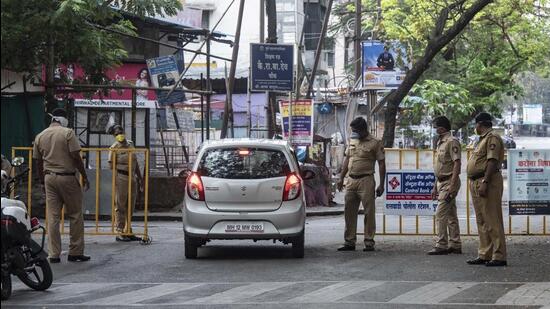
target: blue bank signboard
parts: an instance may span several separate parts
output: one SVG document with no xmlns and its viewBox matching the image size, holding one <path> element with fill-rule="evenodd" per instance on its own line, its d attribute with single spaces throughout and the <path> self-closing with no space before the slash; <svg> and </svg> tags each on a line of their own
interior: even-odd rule
<svg viewBox="0 0 550 309">
<path fill-rule="evenodd" d="M 294 90 L 294 77 L 293 66 L 294 46 L 285 44 L 264 44 L 250 43 L 251 67 L 251 91 L 278 91 L 285 92 Z"/>
</svg>

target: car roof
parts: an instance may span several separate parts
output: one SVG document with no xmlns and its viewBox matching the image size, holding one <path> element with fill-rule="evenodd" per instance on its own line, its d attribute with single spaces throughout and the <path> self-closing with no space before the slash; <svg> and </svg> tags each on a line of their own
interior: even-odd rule
<svg viewBox="0 0 550 309">
<path fill-rule="evenodd" d="M 201 147 L 206 149 L 222 147 L 242 146 L 255 147 L 264 147 L 284 149 L 290 149 L 289 143 L 285 140 L 265 139 L 243 138 L 225 138 L 227 139 L 213 140 L 208 140 L 203 143 Z"/>
</svg>

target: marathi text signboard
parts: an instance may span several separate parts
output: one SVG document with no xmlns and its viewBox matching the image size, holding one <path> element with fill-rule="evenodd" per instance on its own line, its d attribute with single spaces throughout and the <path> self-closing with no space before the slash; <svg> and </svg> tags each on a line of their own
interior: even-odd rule
<svg viewBox="0 0 550 309">
<path fill-rule="evenodd" d="M 434 215 L 437 207 L 437 201 L 432 200 L 431 194 L 435 181 L 435 176 L 433 171 L 419 170 L 389 170 L 386 174 L 386 196 L 384 209 L 384 213 L 390 215 L 398 215 L 413 216 L 417 215 L 424 216 L 429 216 Z"/>
<path fill-rule="evenodd" d="M 508 153 L 509 205 L 509 215 L 550 215 L 550 149 L 538 150 L 511 149 Z"/>
<path fill-rule="evenodd" d="M 366 41 L 362 43 L 362 60 L 363 86 L 368 88 L 377 89 L 396 89 L 402 82 L 405 77 L 409 62 L 405 48 L 398 44 L 394 44 L 388 47 L 387 51 L 384 50 L 385 44 L 379 41 Z"/>
<path fill-rule="evenodd" d="M 179 71 L 177 60 L 174 55 L 170 55 L 146 60 L 154 87 L 168 89 L 165 91 L 157 91 L 157 99 L 160 105 L 166 105 L 180 103 L 186 100 L 184 92 L 179 91 L 175 91 L 168 97 L 169 90 L 176 84 L 179 78 Z"/>
<path fill-rule="evenodd" d="M 251 91 L 293 91 L 294 85 L 293 59 L 294 49 L 294 45 L 274 44 L 261 44 L 251 43 L 250 46 L 251 61 L 250 59 L 251 71 Z"/>
<path fill-rule="evenodd" d="M 313 99 L 305 99 L 301 100 L 292 100 L 292 135 L 291 141 L 294 146 L 311 146 L 313 142 Z M 289 100 L 283 100 L 279 102 L 281 114 L 283 119 L 283 126 L 284 138 L 288 140 L 289 138 Z"/>
</svg>

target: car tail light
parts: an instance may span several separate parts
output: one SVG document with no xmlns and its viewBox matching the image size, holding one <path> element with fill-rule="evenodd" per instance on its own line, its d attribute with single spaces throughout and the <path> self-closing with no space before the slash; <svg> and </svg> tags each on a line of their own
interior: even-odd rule
<svg viewBox="0 0 550 309">
<path fill-rule="evenodd" d="M 189 197 L 195 200 L 202 201 L 206 200 L 205 199 L 204 188 L 202 181 L 200 177 L 197 173 L 193 173 L 188 177 L 187 182 L 187 190 Z"/>
<path fill-rule="evenodd" d="M 40 222 L 38 218 L 34 217 L 33 217 L 30 222 L 31 226 L 32 230 L 33 229 L 40 226 Z"/>
<path fill-rule="evenodd" d="M 287 176 L 285 183 L 283 194 L 283 201 L 289 201 L 295 199 L 299 196 L 301 188 L 301 184 L 302 180 L 301 179 L 297 174 L 293 173 L 292 173 Z"/>
</svg>

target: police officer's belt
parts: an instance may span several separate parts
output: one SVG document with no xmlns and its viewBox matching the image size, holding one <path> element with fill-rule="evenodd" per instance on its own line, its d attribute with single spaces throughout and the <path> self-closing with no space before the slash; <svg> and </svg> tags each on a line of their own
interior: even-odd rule
<svg viewBox="0 0 550 309">
<path fill-rule="evenodd" d="M 353 179 L 360 179 L 368 176 L 372 176 L 374 174 L 367 174 L 355 175 L 351 175 L 350 173 L 349 177 Z"/>
<path fill-rule="evenodd" d="M 117 173 L 128 176 L 129 175 L 128 171 L 117 169 Z"/>
<path fill-rule="evenodd" d="M 438 177 L 438 181 L 441 182 L 443 182 L 449 180 L 451 177 L 451 175 L 446 176 Z"/>
<path fill-rule="evenodd" d="M 64 176 L 75 176 L 76 174 L 75 172 L 69 173 L 62 172 L 64 173 L 50 171 L 46 170 L 44 173 L 47 175 L 51 175 Z"/>
<path fill-rule="evenodd" d="M 481 178 L 485 176 L 485 173 L 480 173 L 482 174 L 478 174 L 470 177 L 468 178 L 472 181 L 474 181 Z M 501 171 L 502 170 L 498 169 L 494 172 L 496 173 L 500 173 Z"/>
</svg>

